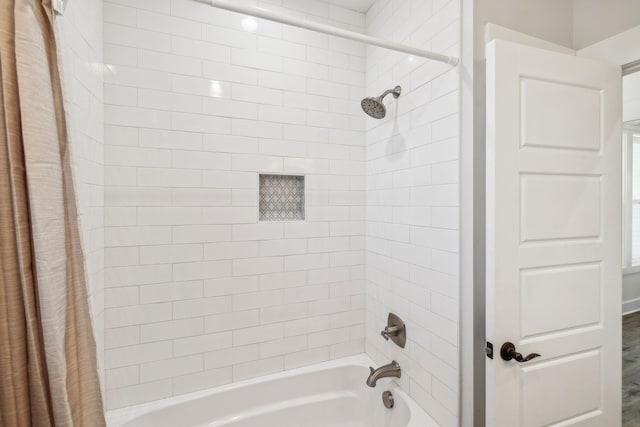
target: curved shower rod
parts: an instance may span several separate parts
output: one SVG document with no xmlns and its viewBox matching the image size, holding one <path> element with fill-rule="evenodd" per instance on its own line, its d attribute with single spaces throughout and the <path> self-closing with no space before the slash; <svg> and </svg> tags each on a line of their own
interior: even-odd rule
<svg viewBox="0 0 640 427">
<path fill-rule="evenodd" d="M 401 52 L 416 56 L 421 57 L 455 66 L 459 63 L 459 59 L 455 57 L 412 47 L 402 44 L 381 39 L 356 32 L 342 29 L 333 26 L 327 25 L 296 17 L 283 15 L 258 7 L 242 5 L 226 0 L 192 0 L 196 2 L 206 4 L 213 7 L 243 14 L 301 28 L 315 31 L 392 50 Z"/>
</svg>

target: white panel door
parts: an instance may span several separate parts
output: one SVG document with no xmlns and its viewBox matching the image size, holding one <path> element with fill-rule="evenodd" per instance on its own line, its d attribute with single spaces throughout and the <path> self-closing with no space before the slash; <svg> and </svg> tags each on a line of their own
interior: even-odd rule
<svg viewBox="0 0 640 427">
<path fill-rule="evenodd" d="M 487 233 L 486 237 L 487 339 L 494 346 L 493 359 L 487 358 L 487 425 L 497 427 L 532 426 L 583 426 L 616 427 L 621 423 L 621 76 L 619 67 L 577 57 L 498 40 L 487 45 Z M 512 352 L 501 357 L 501 348 L 509 341 L 522 356 L 522 361 Z M 540 356 L 525 360 L 532 353 Z"/>
</svg>

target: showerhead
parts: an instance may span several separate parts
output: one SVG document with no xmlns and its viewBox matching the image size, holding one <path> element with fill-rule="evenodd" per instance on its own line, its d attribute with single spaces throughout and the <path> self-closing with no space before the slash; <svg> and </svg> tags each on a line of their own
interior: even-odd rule
<svg viewBox="0 0 640 427">
<path fill-rule="evenodd" d="M 364 112 L 373 118 L 378 119 L 383 119 L 386 115 L 386 107 L 383 102 L 383 100 L 388 94 L 392 94 L 396 99 L 400 96 L 401 92 L 401 87 L 397 85 L 394 89 L 390 89 L 386 91 L 378 97 L 370 97 L 366 98 L 361 101 L 361 106 Z"/>
<path fill-rule="evenodd" d="M 385 117 L 386 113 L 386 108 L 381 99 L 379 98 L 369 97 L 362 100 L 361 103 L 362 108 L 366 114 L 376 119 L 381 119 Z"/>
</svg>

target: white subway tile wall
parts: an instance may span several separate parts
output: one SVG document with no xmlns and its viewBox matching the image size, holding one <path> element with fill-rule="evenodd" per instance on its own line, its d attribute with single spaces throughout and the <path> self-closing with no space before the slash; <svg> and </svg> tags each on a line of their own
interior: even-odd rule
<svg viewBox="0 0 640 427">
<path fill-rule="evenodd" d="M 244 17 L 186 0 L 105 0 L 104 7 L 105 111 L 105 325 L 107 408 L 113 409 L 364 352 L 365 232 L 365 119 L 358 106 L 365 87 L 365 47 L 348 41 L 259 20 L 244 22 Z M 306 221 L 258 222 L 258 173 L 305 175 Z M 365 31 L 365 16 L 315 0 L 246 1 L 356 31 Z"/>
<path fill-rule="evenodd" d="M 103 48 L 103 0 L 71 1 L 63 17 L 56 19 L 56 36 L 61 47 L 60 65 L 62 69 L 62 73 L 68 129 L 81 236 L 86 263 L 88 289 L 99 367 L 104 367 L 104 311 L 105 305 L 104 282 L 104 181 L 105 177 L 104 158 Z M 100 369 L 100 374 L 104 387 L 103 369 Z"/>
<path fill-rule="evenodd" d="M 387 96 L 387 117 L 382 120 L 366 119 L 366 351 L 379 364 L 396 359 L 404 371 L 399 383 L 442 426 L 458 426 L 459 361 L 458 310 L 459 305 L 458 252 L 459 182 L 459 72 L 446 65 L 369 46 L 366 57 L 366 93 L 373 97 L 396 85 L 402 85 L 402 96 L 396 101 Z M 367 13 L 367 33 L 378 37 L 457 56 L 459 48 L 460 9 L 458 0 L 378 0 Z M 407 324 L 408 340 L 405 350 L 381 339 L 380 334 L 389 311 L 400 315 Z"/>
</svg>

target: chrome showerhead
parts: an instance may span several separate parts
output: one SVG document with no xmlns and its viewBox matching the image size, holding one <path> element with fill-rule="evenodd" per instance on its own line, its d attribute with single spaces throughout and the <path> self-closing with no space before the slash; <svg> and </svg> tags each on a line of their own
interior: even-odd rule
<svg viewBox="0 0 640 427">
<path fill-rule="evenodd" d="M 370 97 L 366 98 L 361 101 L 361 106 L 364 112 L 373 118 L 378 119 L 383 119 L 386 115 L 386 107 L 383 102 L 384 98 L 389 94 L 393 94 L 396 99 L 400 96 L 401 92 L 401 87 L 397 85 L 394 89 L 390 89 L 386 91 L 378 97 Z"/>
</svg>

